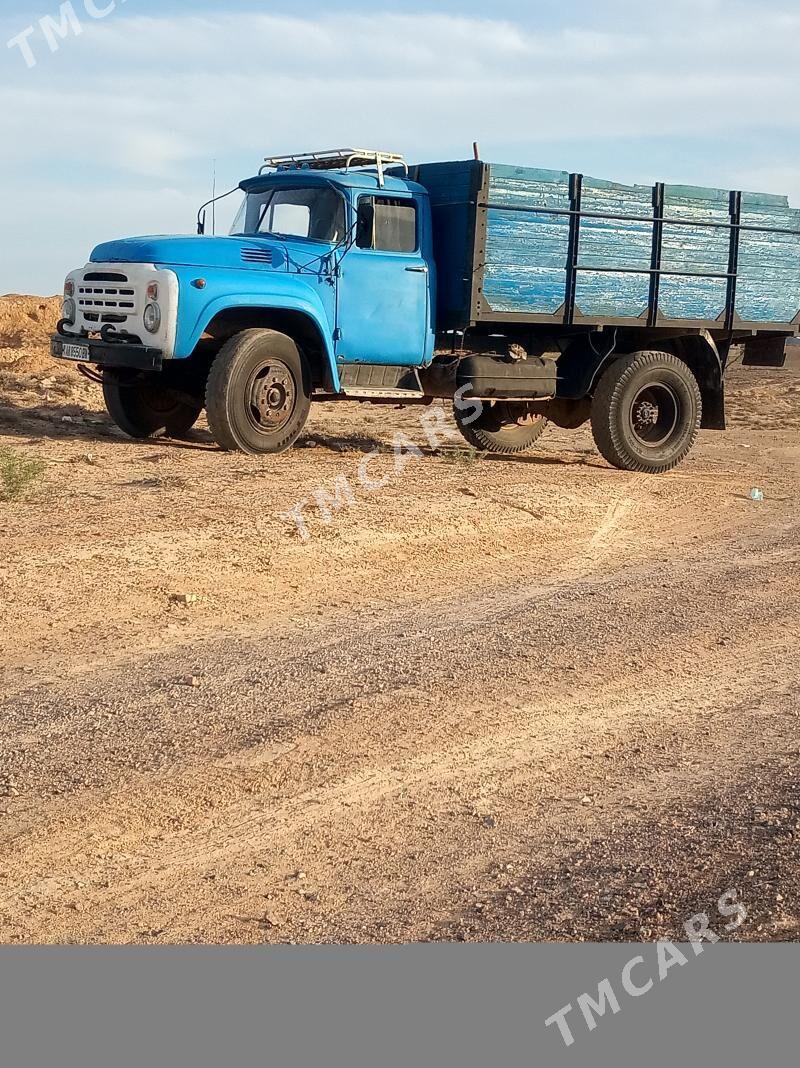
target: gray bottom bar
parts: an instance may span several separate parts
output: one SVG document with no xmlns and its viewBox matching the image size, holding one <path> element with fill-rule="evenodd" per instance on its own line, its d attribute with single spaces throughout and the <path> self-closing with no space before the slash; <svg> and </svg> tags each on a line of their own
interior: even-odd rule
<svg viewBox="0 0 800 1068">
<path fill-rule="evenodd" d="M 656 946 L 582 946 L 411 947 L 395 949 L 150 950 L 5 950 L 0 953 L 0 1063 L 11 1068 L 89 1068 L 247 1066 L 378 1068 L 504 1066 L 664 1068 L 724 1065 L 728 1068 L 797 1068 L 799 951 L 795 946 L 719 945 L 702 951 L 668 945 Z M 559 1025 L 545 1022 L 568 1005 L 572 1045 L 568 1047 Z"/>
</svg>

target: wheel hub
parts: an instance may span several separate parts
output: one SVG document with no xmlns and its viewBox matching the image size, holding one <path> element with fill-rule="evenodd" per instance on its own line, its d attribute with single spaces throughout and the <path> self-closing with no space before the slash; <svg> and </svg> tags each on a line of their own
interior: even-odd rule
<svg viewBox="0 0 800 1068">
<path fill-rule="evenodd" d="M 251 381 L 249 404 L 251 417 L 257 430 L 273 432 L 280 429 L 289 421 L 294 409 L 296 392 L 293 376 L 287 367 L 278 360 L 259 370 Z"/>
<path fill-rule="evenodd" d="M 671 387 L 663 383 L 654 383 L 640 390 L 633 400 L 630 411 L 630 423 L 633 433 L 640 443 L 649 448 L 657 448 L 664 445 L 673 435 L 679 422 L 680 414 L 680 403 L 677 396 Z"/>
<path fill-rule="evenodd" d="M 492 411 L 499 424 L 515 427 L 529 428 L 536 424 L 540 417 L 532 413 L 527 404 L 501 402 L 492 405 Z"/>
<path fill-rule="evenodd" d="M 644 401 L 639 404 L 634 416 L 634 422 L 637 427 L 645 430 L 658 422 L 659 410 L 656 405 L 646 401 Z"/>
<path fill-rule="evenodd" d="M 140 396 L 145 405 L 153 412 L 162 416 L 166 416 L 180 409 L 180 400 L 172 390 L 146 384 L 140 388 Z"/>
</svg>

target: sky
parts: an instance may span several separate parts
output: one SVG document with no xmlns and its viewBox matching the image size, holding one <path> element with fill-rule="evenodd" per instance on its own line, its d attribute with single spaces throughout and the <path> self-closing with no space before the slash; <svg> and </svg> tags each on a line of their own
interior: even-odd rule
<svg viewBox="0 0 800 1068">
<path fill-rule="evenodd" d="M 66 272 L 85 263 L 94 245 L 117 236 L 192 232 L 198 205 L 210 196 L 215 163 L 220 191 L 257 172 L 264 155 L 354 146 L 403 152 L 411 161 L 469 158 L 476 139 L 488 161 L 568 170 L 628 182 L 666 181 L 787 194 L 800 208 L 800 10 L 796 0 L 662 0 L 653 4 L 623 0 L 497 0 L 492 4 L 472 0 L 289 2 L 278 1 L 74 0 L 65 18 L 61 0 L 0 0 L 0 292 L 60 292 Z"/>
</svg>

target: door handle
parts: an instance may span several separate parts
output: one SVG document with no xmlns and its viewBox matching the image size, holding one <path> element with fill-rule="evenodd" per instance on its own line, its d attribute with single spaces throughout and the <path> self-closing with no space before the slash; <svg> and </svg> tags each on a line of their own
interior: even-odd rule
<svg viewBox="0 0 800 1068">
<path fill-rule="evenodd" d="M 405 270 L 410 273 L 428 274 L 430 269 L 426 266 L 408 266 Z"/>
</svg>

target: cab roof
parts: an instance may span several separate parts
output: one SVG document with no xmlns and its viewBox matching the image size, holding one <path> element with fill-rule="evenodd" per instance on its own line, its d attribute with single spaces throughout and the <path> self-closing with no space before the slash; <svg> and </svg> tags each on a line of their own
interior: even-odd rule
<svg viewBox="0 0 800 1068">
<path fill-rule="evenodd" d="M 299 183 L 305 186 L 335 184 L 341 188 L 359 191 L 378 191 L 386 194 L 397 193 L 408 193 L 425 195 L 426 191 L 423 186 L 404 177 L 400 177 L 387 171 L 381 184 L 377 170 L 336 169 L 320 171 L 304 167 L 296 167 L 266 173 L 243 180 L 239 187 L 246 193 L 258 192 L 279 186 L 295 186 Z"/>
</svg>

